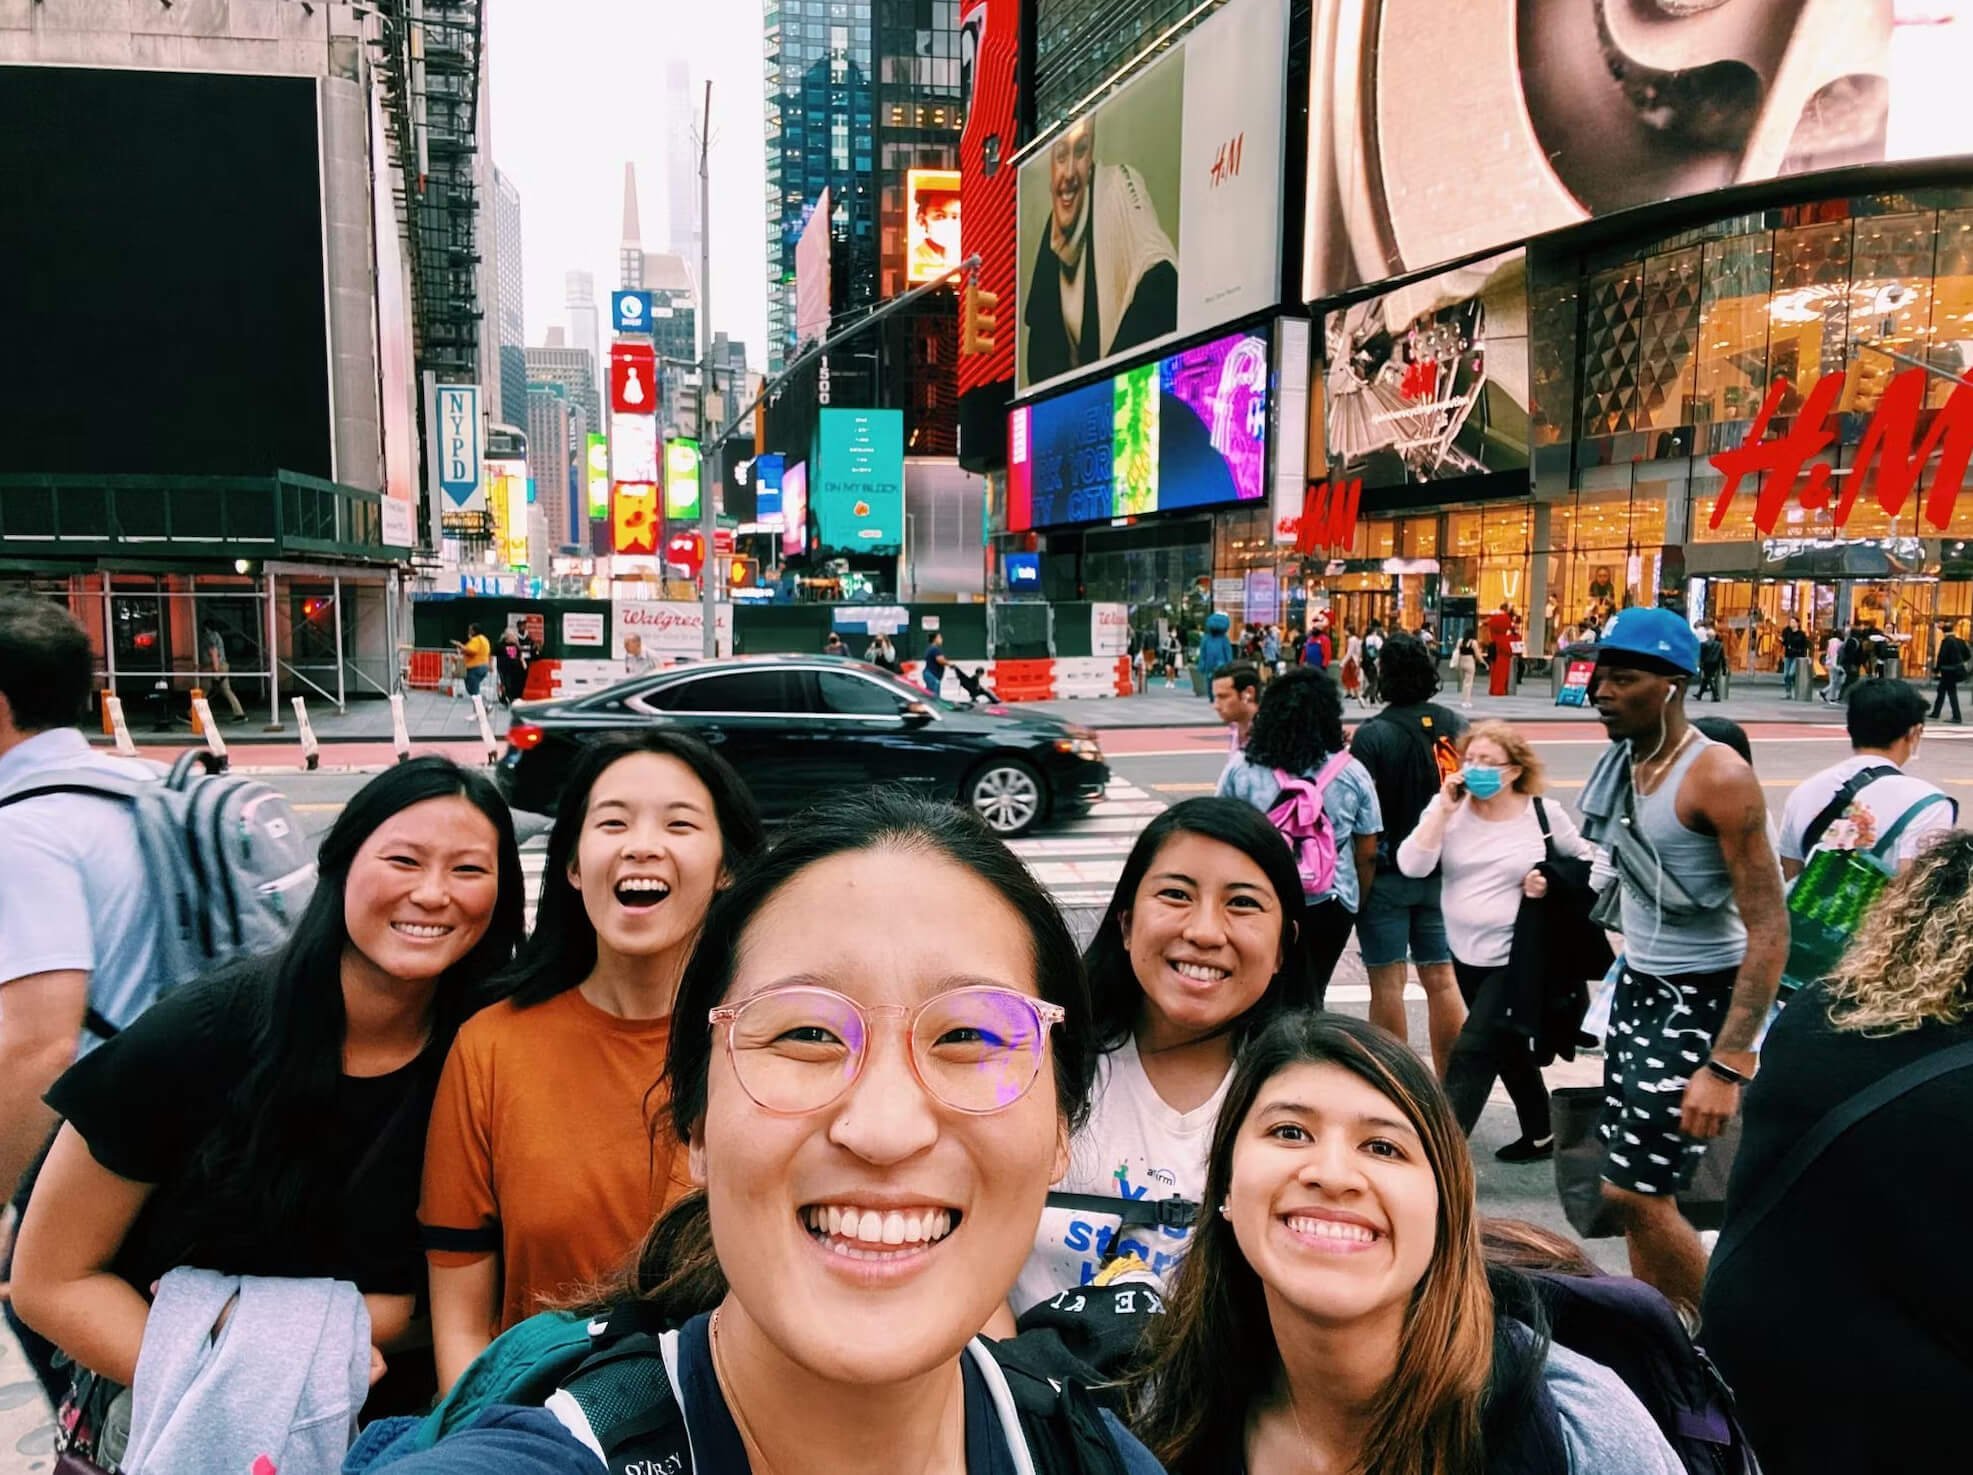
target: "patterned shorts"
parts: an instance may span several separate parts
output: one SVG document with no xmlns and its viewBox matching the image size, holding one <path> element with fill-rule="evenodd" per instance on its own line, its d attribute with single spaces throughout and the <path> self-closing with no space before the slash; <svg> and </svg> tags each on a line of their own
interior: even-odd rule
<svg viewBox="0 0 1973 1475">
<path fill-rule="evenodd" d="M 1648 1196 L 1674 1193 L 1688 1185 L 1708 1144 L 1685 1136 L 1679 1127 L 1686 1085 L 1708 1055 L 1728 1012 L 1737 969 L 1662 978 L 1626 968 L 1617 987 L 1606 1046 L 1605 1105 L 1599 1130 L 1606 1148 L 1602 1178 L 1620 1188 Z"/>
</svg>

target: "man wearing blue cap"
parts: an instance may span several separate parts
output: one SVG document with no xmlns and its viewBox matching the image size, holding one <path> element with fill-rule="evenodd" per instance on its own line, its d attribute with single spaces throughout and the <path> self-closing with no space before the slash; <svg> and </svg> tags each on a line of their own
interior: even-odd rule
<svg viewBox="0 0 1973 1475">
<path fill-rule="evenodd" d="M 1704 1248 L 1675 1201 L 1706 1149 L 1736 1112 L 1759 1061 L 1753 1046 L 1778 990 L 1789 941 L 1780 868 L 1769 842 L 1765 797 L 1749 765 L 1735 751 L 1704 736 L 1687 721 L 1684 696 L 1699 671 L 1698 638 L 1682 617 L 1669 610 L 1634 607 L 1620 611 L 1601 639 L 1590 695 L 1613 745 L 1593 770 L 1582 797 L 1583 834 L 1609 852 L 1621 895 L 1624 966 L 1613 1005 L 1606 1063 L 1604 1194 L 1624 1223 L 1632 1271 L 1673 1300 L 1697 1307 L 1707 1264 Z"/>
</svg>

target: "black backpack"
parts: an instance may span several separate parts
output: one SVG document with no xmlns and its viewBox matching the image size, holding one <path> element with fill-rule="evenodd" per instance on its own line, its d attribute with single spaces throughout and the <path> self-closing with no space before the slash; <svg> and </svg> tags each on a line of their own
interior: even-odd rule
<svg viewBox="0 0 1973 1475">
<path fill-rule="evenodd" d="M 1547 1328 L 1552 1341 L 1606 1367 L 1622 1380 L 1657 1424 L 1689 1475 L 1759 1475 L 1759 1467 L 1736 1415 L 1730 1389 L 1664 1297 L 1640 1281 L 1618 1276 L 1579 1277 L 1554 1272 L 1491 1272 L 1499 1311 Z"/>
<path fill-rule="evenodd" d="M 561 1387 L 587 1417 L 611 1475 L 643 1475 L 647 1472 L 690 1475 L 695 1467 L 689 1431 L 673 1392 L 665 1360 L 665 1341 L 680 1336 L 676 1330 L 660 1334 L 640 1333 L 626 1337 L 586 1360 Z M 1043 1360 L 1032 1358 L 1017 1338 L 1006 1342 L 979 1340 L 1006 1381 L 1015 1416 L 1038 1475 L 1124 1475 L 1124 1468 L 1098 1406 L 1080 1384 L 1053 1380 Z"/>
</svg>

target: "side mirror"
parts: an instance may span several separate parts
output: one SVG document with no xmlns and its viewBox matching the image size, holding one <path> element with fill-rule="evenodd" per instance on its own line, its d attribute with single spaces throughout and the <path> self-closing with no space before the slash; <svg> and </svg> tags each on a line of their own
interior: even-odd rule
<svg viewBox="0 0 1973 1475">
<path fill-rule="evenodd" d="M 922 701 L 909 701 L 902 707 L 900 715 L 907 724 L 922 725 L 935 719 L 936 713 L 930 705 Z"/>
</svg>

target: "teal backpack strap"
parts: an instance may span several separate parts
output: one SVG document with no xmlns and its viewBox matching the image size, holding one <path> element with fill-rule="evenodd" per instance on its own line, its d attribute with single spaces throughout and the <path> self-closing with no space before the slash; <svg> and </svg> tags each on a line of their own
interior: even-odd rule
<svg viewBox="0 0 1973 1475">
<path fill-rule="evenodd" d="M 1957 805 L 1943 792 L 1934 792 L 1923 796 L 1913 803 L 1886 832 L 1872 849 L 1872 853 L 1878 860 L 1889 861 L 1894 860 L 1896 843 L 1910 823 L 1921 813 L 1939 803 L 1953 804 L 1956 818 Z"/>
</svg>

